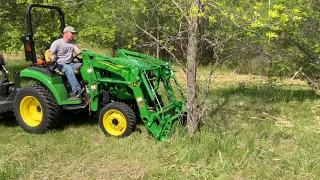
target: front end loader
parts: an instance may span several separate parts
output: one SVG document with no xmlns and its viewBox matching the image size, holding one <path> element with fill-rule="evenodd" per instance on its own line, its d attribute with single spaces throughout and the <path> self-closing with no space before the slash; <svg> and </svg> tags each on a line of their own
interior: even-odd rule
<svg viewBox="0 0 320 180">
<path fill-rule="evenodd" d="M 174 73 L 170 63 L 159 60 L 153 57 L 135 52 L 119 49 L 117 58 L 99 55 L 88 51 L 83 51 L 83 66 L 81 69 L 83 80 L 87 81 L 90 98 L 90 108 L 94 111 L 98 110 L 99 98 L 103 94 L 102 98 L 107 105 L 101 110 L 99 119 L 100 125 L 104 132 L 112 135 L 111 130 L 117 130 L 117 124 L 121 125 L 121 118 L 117 122 L 118 117 L 123 117 L 126 112 L 133 119 L 126 121 L 127 126 L 135 126 L 133 113 L 141 120 L 156 139 L 165 139 L 170 133 L 174 121 L 184 118 L 185 112 L 185 106 L 186 100 L 182 89 Z M 129 107 L 126 108 L 119 108 L 125 104 Z M 121 135 L 128 135 L 129 131 Z M 133 129 L 136 127 L 127 127 Z M 178 97 L 175 95 L 179 93 Z"/>
</svg>

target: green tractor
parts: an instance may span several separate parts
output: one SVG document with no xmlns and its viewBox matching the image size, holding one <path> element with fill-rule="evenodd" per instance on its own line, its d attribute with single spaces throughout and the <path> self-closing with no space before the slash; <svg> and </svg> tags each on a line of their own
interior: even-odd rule
<svg viewBox="0 0 320 180">
<path fill-rule="evenodd" d="M 10 99 L 10 105 L 4 108 L 13 107 L 14 113 L 19 124 L 24 130 L 30 133 L 44 133 L 56 126 L 59 122 L 61 112 L 65 110 L 73 110 L 84 111 L 88 114 L 99 111 L 99 124 L 103 132 L 107 135 L 118 137 L 125 137 L 134 131 L 138 120 L 141 120 L 147 129 L 156 139 L 161 140 L 165 139 L 170 135 L 172 127 L 175 122 L 180 122 L 186 120 L 186 98 L 170 64 L 150 56 L 122 49 L 117 49 L 117 57 L 112 57 L 96 54 L 87 50 L 82 50 L 82 58 L 77 58 L 83 63 L 79 77 L 82 86 L 85 90 L 81 98 L 75 100 L 70 97 L 71 89 L 64 75 L 57 72 L 54 69 L 55 64 L 49 62 L 39 63 L 39 59 L 36 58 L 35 43 L 31 18 L 31 10 L 34 8 L 43 8 L 51 10 L 56 10 L 59 14 L 61 24 L 60 29 L 62 33 L 65 26 L 63 13 L 60 7 L 32 4 L 27 7 L 27 35 L 22 37 L 25 49 L 25 56 L 27 61 L 32 61 L 32 64 L 20 72 L 15 72 L 15 84 L 7 82 L 6 89 L 10 86 L 13 93 L 8 92 Z M 27 81 L 31 80 L 35 82 L 33 86 L 20 87 L 20 80 Z M 42 60 L 46 60 L 45 56 Z"/>
</svg>

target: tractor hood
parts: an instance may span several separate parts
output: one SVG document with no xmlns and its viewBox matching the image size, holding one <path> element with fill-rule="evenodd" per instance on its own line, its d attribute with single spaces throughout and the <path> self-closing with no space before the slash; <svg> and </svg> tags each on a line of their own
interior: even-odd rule
<svg viewBox="0 0 320 180">
<path fill-rule="evenodd" d="M 124 67 L 135 67 L 142 68 L 146 70 L 158 69 L 158 68 L 162 67 L 167 68 L 165 67 L 171 66 L 171 63 L 162 61 L 151 56 L 146 55 L 122 49 L 118 49 L 118 57 L 115 58 L 113 57 L 98 55 L 86 50 L 81 52 L 83 53 L 81 54 L 87 55 L 93 59 L 97 60 L 101 60 L 107 63 L 111 66 Z"/>
</svg>

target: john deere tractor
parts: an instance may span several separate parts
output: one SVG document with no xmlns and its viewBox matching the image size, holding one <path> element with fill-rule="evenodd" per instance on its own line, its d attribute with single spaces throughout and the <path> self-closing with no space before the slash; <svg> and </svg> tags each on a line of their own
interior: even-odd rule
<svg viewBox="0 0 320 180">
<path fill-rule="evenodd" d="M 162 140 L 169 137 L 173 123 L 179 121 L 185 117 L 186 112 L 185 108 L 186 100 L 182 89 L 176 77 L 170 64 L 150 56 L 122 49 L 117 49 L 117 57 L 112 57 L 96 54 L 87 50 L 82 50 L 82 58 L 77 58 L 83 63 L 79 77 L 82 86 L 85 90 L 80 99 L 69 98 L 71 90 L 65 75 L 55 70 L 55 64 L 47 59 L 46 55 L 41 59 L 37 58 L 35 47 L 35 41 L 31 17 L 31 11 L 35 8 L 41 8 L 58 11 L 61 24 L 60 29 L 61 33 L 65 27 L 63 11 L 58 7 L 35 4 L 28 6 L 26 10 L 27 20 L 27 33 L 22 39 L 24 43 L 26 60 L 33 63 L 20 72 L 15 73 L 16 84 L 6 82 L 4 87 L 1 83 L 1 88 L 8 91 L 6 97 L 11 100 L 15 115 L 20 126 L 26 131 L 30 133 L 44 133 L 53 128 L 59 121 L 62 110 L 79 110 L 84 111 L 88 114 L 99 111 L 99 124 L 103 132 L 107 135 L 118 137 L 125 137 L 135 130 L 137 121 L 141 120 L 150 133 L 158 140 Z M 20 87 L 18 80 L 36 82 L 31 86 Z M 9 95 L 12 90 L 12 96 Z M 0 70 L 1 73 L 6 71 Z"/>
</svg>

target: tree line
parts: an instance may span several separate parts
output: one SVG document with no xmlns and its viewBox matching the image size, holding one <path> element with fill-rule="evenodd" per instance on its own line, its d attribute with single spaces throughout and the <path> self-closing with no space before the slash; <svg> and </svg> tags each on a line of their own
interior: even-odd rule
<svg viewBox="0 0 320 180">
<path fill-rule="evenodd" d="M 115 47 L 124 48 L 152 55 L 178 64 L 186 70 L 188 84 L 194 84 L 194 88 L 189 89 L 188 102 L 196 101 L 196 68 L 200 65 L 226 66 L 240 73 L 250 73 L 262 75 L 281 77 L 293 77 L 307 80 L 318 94 L 320 94 L 319 77 L 319 63 L 320 43 L 318 35 L 320 30 L 320 2 L 316 0 L 194 0 L 190 1 L 180 0 L 120 0 L 116 1 L 88 0 L 3 0 L 0 4 L 0 51 L 7 52 L 22 51 L 22 44 L 18 38 L 26 32 L 25 17 L 25 9 L 28 4 L 36 3 L 59 6 L 65 11 L 66 24 L 74 26 L 79 32 L 79 40 L 87 44 L 95 44 L 105 48 L 111 48 Z M 59 37 L 59 30 L 57 14 L 47 11 L 35 10 L 32 18 L 35 25 L 36 39 L 40 51 L 46 48 L 55 38 Z M 198 107 L 190 105 L 189 110 L 193 110 Z"/>
<path fill-rule="evenodd" d="M 223 64 L 235 69 L 242 73 L 257 73 L 265 75 L 284 76 L 291 76 L 302 67 L 308 76 L 317 65 L 319 56 L 320 46 L 317 35 L 319 30 L 319 14 L 318 9 L 320 2 L 313 0 L 215 0 L 202 0 L 200 10 L 197 14 L 199 21 L 199 39 L 197 61 L 198 65 Z M 20 0 L 15 1 L 7 0 L 2 0 L 0 7 L 0 51 L 5 52 L 22 51 L 22 44 L 18 38 L 26 32 L 25 9 L 28 4 L 36 3 L 59 6 L 64 10 L 67 24 L 75 27 L 79 32 L 79 38 L 82 42 L 96 44 L 106 48 L 118 47 L 135 50 L 153 55 L 166 60 L 186 62 L 186 50 L 188 42 L 188 22 L 189 10 L 194 11 L 198 8 L 191 8 L 191 1 L 175 0 L 132 0 L 109 1 L 95 0 Z M 36 32 L 37 42 L 46 47 L 51 41 L 59 36 L 58 23 L 54 13 L 38 11 L 34 13 L 33 21 L 37 26 Z M 249 64 L 258 68 L 250 68 Z"/>
</svg>

